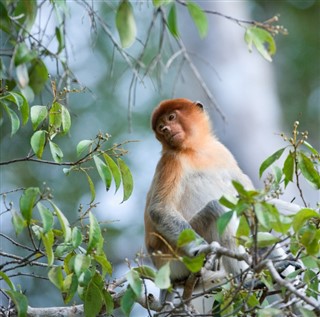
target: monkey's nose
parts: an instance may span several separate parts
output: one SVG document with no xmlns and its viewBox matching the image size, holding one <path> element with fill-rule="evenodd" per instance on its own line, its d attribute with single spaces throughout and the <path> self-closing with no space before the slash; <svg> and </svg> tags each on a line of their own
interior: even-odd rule
<svg viewBox="0 0 320 317">
<path fill-rule="evenodd" d="M 165 133 L 170 132 L 170 128 L 167 126 L 163 126 L 161 130 L 164 134 Z"/>
</svg>

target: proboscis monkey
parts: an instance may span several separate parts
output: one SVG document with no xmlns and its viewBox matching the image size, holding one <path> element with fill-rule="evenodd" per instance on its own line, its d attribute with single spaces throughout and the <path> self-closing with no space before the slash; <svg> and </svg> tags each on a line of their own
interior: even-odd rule
<svg viewBox="0 0 320 317">
<path fill-rule="evenodd" d="M 145 242 L 149 255 L 160 251 L 165 254 L 170 253 L 167 245 L 164 240 L 176 249 L 177 239 L 183 229 L 192 228 L 202 238 L 202 243 L 191 243 L 181 249 L 181 253 L 189 256 L 193 256 L 208 248 L 208 244 L 215 240 L 224 247 L 236 252 L 240 251 L 235 239 L 238 222 L 237 217 L 233 217 L 221 238 L 218 234 L 216 224 L 218 217 L 225 212 L 223 208 L 217 201 L 224 195 L 237 195 L 232 183 L 233 179 L 240 183 L 247 189 L 254 189 L 250 179 L 242 172 L 232 154 L 213 134 L 208 116 L 204 110 L 202 104 L 185 99 L 174 99 L 161 102 L 152 114 L 152 127 L 157 139 L 162 143 L 162 155 L 156 169 L 152 184 L 147 197 L 145 213 Z M 236 275 L 247 268 L 247 264 L 243 261 L 239 261 L 228 257 L 223 257 L 221 272 L 211 272 L 211 278 L 217 278 L 221 277 L 221 273 L 231 273 Z M 190 273 L 182 262 L 176 261 L 170 261 L 171 279 L 173 283 L 186 279 Z M 153 263 L 158 269 L 165 264 L 168 260 L 160 256 L 152 256 Z M 161 292 L 159 300 L 164 301 L 165 292 Z"/>
<path fill-rule="evenodd" d="M 202 244 L 191 243 L 183 248 L 182 252 L 189 256 L 193 256 L 200 252 L 213 241 L 218 241 L 222 246 L 235 251 L 240 251 L 234 239 L 238 224 L 236 218 L 230 222 L 222 237 L 218 235 L 216 227 L 217 218 L 225 211 L 215 200 L 220 199 L 222 195 L 236 194 L 231 180 L 239 181 L 245 188 L 253 188 L 251 181 L 240 169 L 234 158 L 227 148 L 219 142 L 212 132 L 209 119 L 201 103 L 190 101 L 186 99 L 175 99 L 162 102 L 154 111 L 152 117 L 152 126 L 157 139 L 162 143 L 162 155 L 157 167 L 147 199 L 145 214 L 145 239 L 148 252 L 152 254 L 157 251 L 168 253 L 168 247 L 156 234 L 160 235 L 175 248 L 179 234 L 183 229 L 192 228 L 203 240 Z M 185 279 L 190 273 L 183 264 L 177 261 L 171 261 L 171 278 L 173 282 Z M 245 263 L 226 257 L 222 259 L 224 270 L 228 273 L 237 274 L 247 267 Z M 152 258 L 156 267 L 159 268 L 167 262 L 160 256 L 156 256 Z"/>
</svg>

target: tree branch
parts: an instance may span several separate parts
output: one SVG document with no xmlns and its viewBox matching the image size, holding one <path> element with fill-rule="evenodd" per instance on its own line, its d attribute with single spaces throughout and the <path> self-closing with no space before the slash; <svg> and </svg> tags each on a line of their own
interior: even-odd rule
<svg viewBox="0 0 320 317">
<path fill-rule="evenodd" d="M 299 298 L 303 301 L 311 306 L 315 309 L 315 313 L 320 314 L 320 303 L 316 300 L 314 298 L 305 296 L 305 295 L 298 291 L 297 290 L 294 285 L 287 280 L 283 279 L 278 272 L 275 267 L 272 261 L 271 260 L 267 260 L 264 264 L 264 265 L 269 271 L 276 283 L 285 288 L 291 293 L 293 294 Z"/>
</svg>

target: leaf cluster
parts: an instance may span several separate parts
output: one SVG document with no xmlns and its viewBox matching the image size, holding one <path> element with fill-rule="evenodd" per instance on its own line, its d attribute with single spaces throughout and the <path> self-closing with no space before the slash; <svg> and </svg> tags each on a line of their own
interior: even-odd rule
<svg viewBox="0 0 320 317">
<path fill-rule="evenodd" d="M 76 293 L 83 301 L 86 316 L 97 316 L 103 306 L 109 314 L 113 309 L 113 301 L 110 294 L 105 286 L 105 277 L 112 274 L 112 267 L 104 251 L 104 240 L 100 225 L 91 211 L 88 212 L 89 224 L 80 226 L 76 225 L 72 226 L 64 214 L 46 192 L 41 192 L 39 188 L 27 188 L 23 193 L 20 199 L 20 212 L 13 213 L 12 223 L 18 236 L 27 228 L 34 245 L 36 258 L 45 257 L 49 268 L 48 278 L 60 291 L 65 304 L 70 303 Z M 1 278 L 6 282 L 10 289 L 5 292 L 16 304 L 19 316 L 25 316 L 27 309 L 27 297 L 16 289 L 14 285 L 6 274 L 1 271 Z M 30 258 L 30 265 L 34 260 Z M 35 217 L 37 212 L 40 218 Z"/>
</svg>

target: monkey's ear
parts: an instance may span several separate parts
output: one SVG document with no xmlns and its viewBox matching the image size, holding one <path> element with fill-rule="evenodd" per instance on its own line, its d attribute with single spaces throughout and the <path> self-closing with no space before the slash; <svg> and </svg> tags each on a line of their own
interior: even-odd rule
<svg viewBox="0 0 320 317">
<path fill-rule="evenodd" d="M 202 109 L 203 111 L 204 106 L 203 105 L 200 101 L 195 101 L 195 105 Z"/>
</svg>

